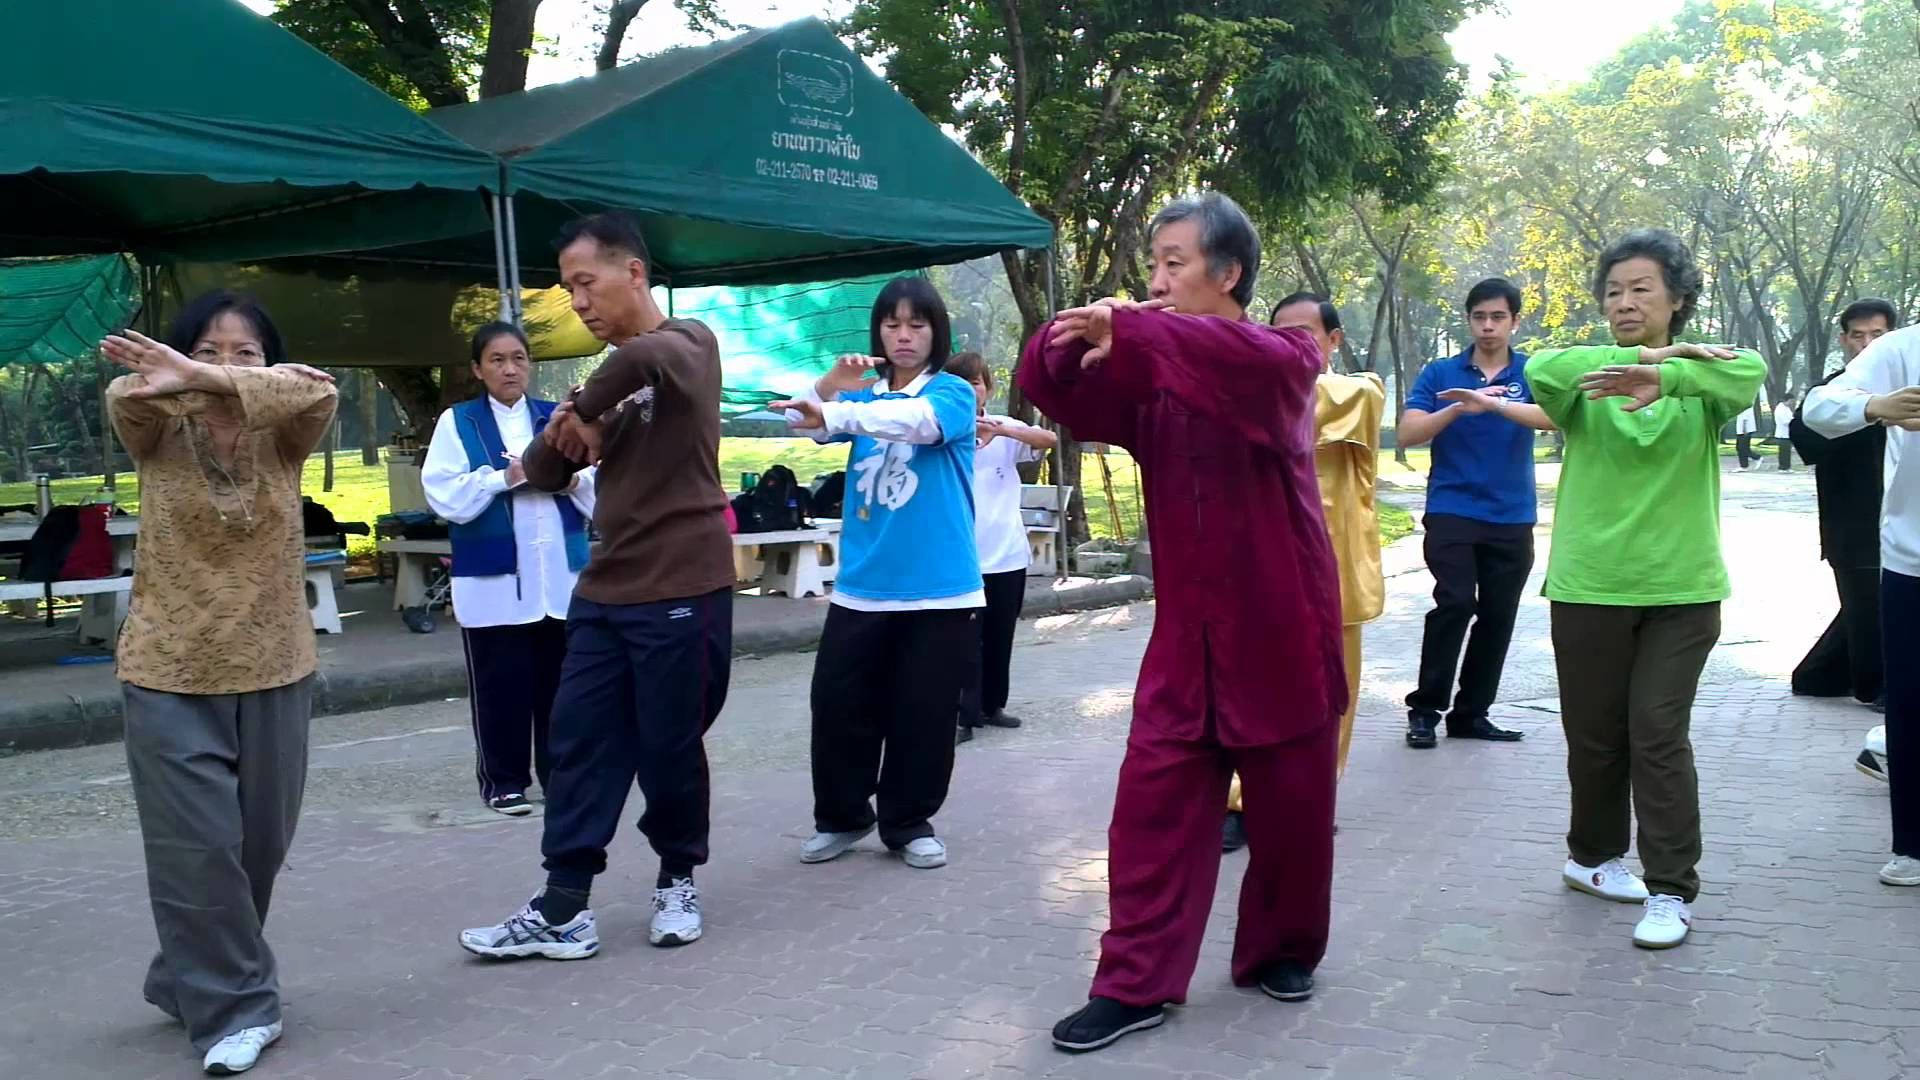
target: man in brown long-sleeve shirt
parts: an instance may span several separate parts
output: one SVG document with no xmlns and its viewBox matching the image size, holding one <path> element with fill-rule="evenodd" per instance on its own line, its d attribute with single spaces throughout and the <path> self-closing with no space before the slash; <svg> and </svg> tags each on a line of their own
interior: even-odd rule
<svg viewBox="0 0 1920 1080">
<path fill-rule="evenodd" d="M 594 524 L 602 542 L 579 578 L 568 615 L 568 651 L 550 721 L 551 775 L 542 849 L 548 878 L 544 892 L 502 924 L 463 931 L 462 947 L 489 957 L 585 958 L 599 949 L 588 895 L 637 778 L 647 805 L 638 825 L 661 860 L 650 941 L 661 946 L 690 944 L 703 932 L 692 870 L 708 858 L 709 784 L 703 737 L 722 707 L 728 685 L 734 573 L 718 464 L 720 363 L 715 337 L 701 322 L 666 318 L 650 296 L 649 256 L 636 224 L 623 214 L 601 214 L 574 222 L 559 237 L 559 266 L 575 310 L 595 336 L 619 346 L 529 445 L 522 463 L 530 486 L 557 492 L 586 464 L 599 464 Z"/>
</svg>

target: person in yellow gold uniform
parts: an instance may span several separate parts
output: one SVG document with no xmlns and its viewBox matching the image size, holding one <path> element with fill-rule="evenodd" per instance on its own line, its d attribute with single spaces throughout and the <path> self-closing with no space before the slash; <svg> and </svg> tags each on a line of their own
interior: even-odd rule
<svg viewBox="0 0 1920 1080">
<path fill-rule="evenodd" d="M 1356 711 L 1362 652 L 1362 626 L 1382 614 L 1385 593 L 1375 495 L 1375 481 L 1386 390 L 1379 376 L 1370 372 L 1347 375 L 1332 373 L 1331 366 L 1343 335 L 1336 307 L 1315 293 L 1299 292 L 1280 300 L 1269 319 L 1273 326 L 1302 328 L 1315 336 L 1329 367 L 1316 381 L 1316 464 L 1323 509 L 1339 572 L 1348 705 L 1341 718 L 1336 769 L 1343 775 Z M 1240 819 L 1241 781 L 1236 774 L 1230 788 L 1222 849 L 1235 851 L 1246 843 Z"/>
</svg>

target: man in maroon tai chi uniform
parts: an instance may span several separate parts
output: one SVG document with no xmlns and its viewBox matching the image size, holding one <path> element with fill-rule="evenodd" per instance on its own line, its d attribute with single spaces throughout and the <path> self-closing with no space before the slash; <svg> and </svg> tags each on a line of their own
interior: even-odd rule
<svg viewBox="0 0 1920 1080">
<path fill-rule="evenodd" d="M 1248 218 L 1229 198 L 1212 193 L 1173 202 L 1153 221 L 1151 301 L 1112 300 L 1062 313 L 1026 345 L 1017 378 L 1030 400 L 1082 440 L 1115 443 L 1134 453 L 1144 478 L 1149 529 L 1156 549 L 1157 622 L 1138 678 L 1134 715 L 1110 830 L 1111 919 L 1088 1004 L 1053 1028 L 1056 1047 L 1088 1051 L 1164 1021 L 1164 1005 L 1184 1002 L 1213 900 L 1220 861 L 1219 810 L 1236 767 L 1241 775 L 1250 860 L 1242 887 L 1232 967 L 1233 982 L 1290 1002 L 1309 997 L 1329 929 L 1338 721 L 1346 706 L 1338 575 L 1322 512 L 1314 463 L 1314 384 L 1324 364 L 1316 343 L 1304 330 L 1270 328 L 1246 319 L 1261 244 Z"/>
</svg>

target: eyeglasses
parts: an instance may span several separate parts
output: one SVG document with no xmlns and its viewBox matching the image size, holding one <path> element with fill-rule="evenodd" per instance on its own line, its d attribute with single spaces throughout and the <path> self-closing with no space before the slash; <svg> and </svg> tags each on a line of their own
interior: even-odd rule
<svg viewBox="0 0 1920 1080">
<path fill-rule="evenodd" d="M 210 346 L 204 346 L 195 350 L 191 355 L 194 360 L 205 363 L 219 363 L 236 364 L 244 366 L 264 364 L 264 355 L 259 349 L 249 346 L 243 346 L 231 352 L 223 352 Z"/>
</svg>

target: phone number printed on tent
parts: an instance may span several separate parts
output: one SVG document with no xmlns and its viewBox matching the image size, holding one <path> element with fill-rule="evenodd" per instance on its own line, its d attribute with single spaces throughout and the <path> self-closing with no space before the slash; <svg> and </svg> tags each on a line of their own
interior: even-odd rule
<svg viewBox="0 0 1920 1080">
<path fill-rule="evenodd" d="M 870 172 L 859 172 L 832 166 L 817 166 L 803 161 L 775 160 L 755 158 L 755 171 L 758 176 L 774 179 L 868 191 L 877 191 L 881 185 L 878 176 Z"/>
</svg>

